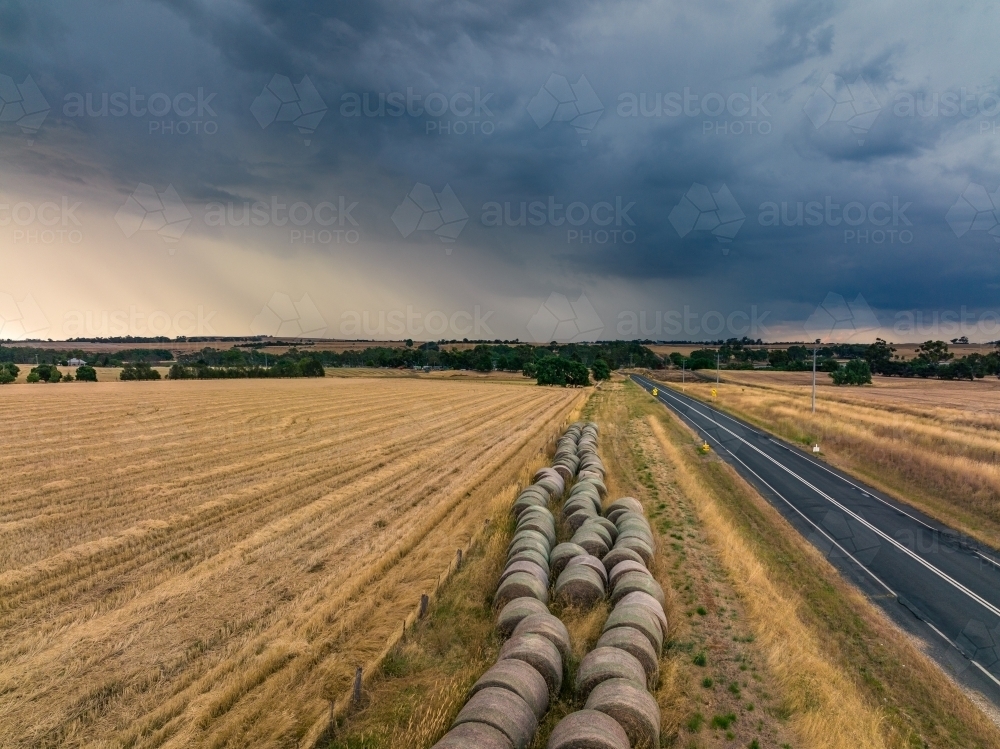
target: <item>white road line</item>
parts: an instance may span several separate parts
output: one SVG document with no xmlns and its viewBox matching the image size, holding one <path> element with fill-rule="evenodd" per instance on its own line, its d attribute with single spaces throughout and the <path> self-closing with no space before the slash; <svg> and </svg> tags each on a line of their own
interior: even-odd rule
<svg viewBox="0 0 1000 749">
<path fill-rule="evenodd" d="M 661 391 L 660 399 L 666 396 L 679 403 L 686 406 L 703 418 L 732 435 L 735 438 L 795 478 L 832 504 L 896 548 L 922 565 L 959 591 L 978 603 L 996 616 L 1000 617 L 1000 609 L 982 597 L 898 542 L 878 528 L 818 488 L 771 456 L 710 417 L 673 395 L 668 396 L 666 391 Z"/>
</svg>

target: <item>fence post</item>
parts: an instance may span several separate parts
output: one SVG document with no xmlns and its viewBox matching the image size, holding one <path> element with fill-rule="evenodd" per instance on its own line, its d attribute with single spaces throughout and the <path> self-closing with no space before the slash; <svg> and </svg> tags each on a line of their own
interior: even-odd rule
<svg viewBox="0 0 1000 749">
<path fill-rule="evenodd" d="M 419 610 L 419 618 L 423 619 L 425 615 L 426 615 L 429 603 L 429 597 L 426 593 L 421 595 Z"/>
<path fill-rule="evenodd" d="M 362 684 L 362 667 L 358 666 L 356 669 L 355 674 L 352 698 L 353 703 L 355 707 L 359 706 L 361 702 Z"/>
</svg>

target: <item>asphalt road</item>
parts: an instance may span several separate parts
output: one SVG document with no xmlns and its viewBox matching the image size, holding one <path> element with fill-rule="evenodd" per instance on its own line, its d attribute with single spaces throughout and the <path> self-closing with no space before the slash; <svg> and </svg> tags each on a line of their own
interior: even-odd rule
<svg viewBox="0 0 1000 749">
<path fill-rule="evenodd" d="M 658 383 L 633 374 L 633 380 L 647 391 L 658 388 L 657 399 L 687 422 L 727 462 L 751 484 L 846 577 L 891 616 L 897 624 L 926 643 L 928 653 L 963 684 L 978 691 L 1000 707 L 1000 563 L 995 554 L 906 505 L 891 498 L 772 435 Z"/>
</svg>

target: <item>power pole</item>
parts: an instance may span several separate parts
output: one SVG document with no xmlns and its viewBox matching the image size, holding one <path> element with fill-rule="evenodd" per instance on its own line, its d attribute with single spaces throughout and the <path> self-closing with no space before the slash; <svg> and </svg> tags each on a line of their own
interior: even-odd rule
<svg viewBox="0 0 1000 749">
<path fill-rule="evenodd" d="M 686 361 L 682 359 L 682 386 L 685 382 L 685 369 Z"/>
<path fill-rule="evenodd" d="M 821 340 L 817 339 L 815 340 L 814 347 L 812 379 L 812 413 L 815 414 L 816 408 L 816 373 L 817 357 L 818 345 Z"/>
<path fill-rule="evenodd" d="M 717 352 L 717 378 L 716 380 L 717 384 L 719 383 L 720 379 L 719 380 L 720 364 L 720 354 L 721 353 Z"/>
</svg>

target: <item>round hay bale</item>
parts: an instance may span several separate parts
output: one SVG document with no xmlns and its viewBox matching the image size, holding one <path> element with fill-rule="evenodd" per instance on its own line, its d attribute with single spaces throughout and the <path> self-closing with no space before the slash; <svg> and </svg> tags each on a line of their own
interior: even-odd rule
<svg viewBox="0 0 1000 749">
<path fill-rule="evenodd" d="M 619 536 L 615 544 L 615 548 L 621 548 L 630 549 L 640 556 L 643 562 L 648 568 L 652 562 L 653 556 L 652 546 L 644 541 L 633 537 L 625 537 Z"/>
<path fill-rule="evenodd" d="M 625 679 L 631 681 L 641 688 L 646 690 L 647 676 L 641 662 L 631 654 L 621 649 L 610 647 L 596 647 L 587 654 L 580 663 L 576 674 L 575 689 L 585 699 L 597 685 L 610 679 Z"/>
<path fill-rule="evenodd" d="M 586 521 L 579 529 L 588 532 L 597 533 L 601 538 L 609 550 L 614 544 L 611 534 L 605 527 L 598 522 L 598 518 L 594 518 Z"/>
<path fill-rule="evenodd" d="M 607 572 L 601 560 L 588 554 L 583 554 L 570 559 L 567 565 L 569 567 L 580 565 L 585 565 L 594 569 L 602 579 L 606 587 L 608 580 Z"/>
<path fill-rule="evenodd" d="M 588 491 L 578 491 L 567 499 L 563 506 L 563 516 L 568 515 L 577 509 L 582 509 L 591 511 L 596 515 L 600 515 L 600 502 L 596 492 Z"/>
<path fill-rule="evenodd" d="M 569 714 L 559 722 L 551 734 L 546 749 L 631 749 L 628 736 L 623 728 L 610 716 L 600 711 L 583 709 Z"/>
<path fill-rule="evenodd" d="M 653 596 L 641 591 L 635 591 L 625 595 L 619 600 L 619 605 L 632 605 L 630 604 L 642 605 L 649 609 L 658 620 L 666 640 L 668 633 L 668 622 L 664 612 L 664 608 Z"/>
<path fill-rule="evenodd" d="M 571 491 L 570 499 L 579 501 L 588 500 L 593 507 L 594 511 L 601 514 L 601 504 L 599 491 L 595 488 L 593 484 L 589 483 L 577 483 Z"/>
<path fill-rule="evenodd" d="M 618 546 L 616 542 L 615 547 L 611 549 L 608 553 L 602 560 L 606 570 L 610 572 L 618 563 L 628 560 L 637 562 L 643 564 L 642 558 L 639 554 L 632 550 L 627 548 Z"/>
<path fill-rule="evenodd" d="M 553 521 L 543 517 L 530 515 L 519 520 L 517 527 L 517 532 L 526 531 L 531 530 L 541 534 L 546 538 L 549 548 L 553 547 L 557 542 L 554 523 Z"/>
<path fill-rule="evenodd" d="M 616 500 L 609 505 L 606 511 L 606 517 L 610 516 L 612 512 L 618 509 L 629 510 L 641 515 L 645 513 L 642 504 L 636 498 L 630 497 L 623 497 Z"/>
<path fill-rule="evenodd" d="M 554 473 L 554 476 L 547 476 L 540 479 L 537 483 L 548 491 L 552 500 L 560 497 L 563 493 L 565 485 L 561 477 L 558 473 Z"/>
<path fill-rule="evenodd" d="M 556 597 L 570 604 L 585 607 L 590 607 L 605 597 L 605 589 L 603 581 L 595 570 L 585 565 L 578 565 L 573 567 L 567 566 L 557 579 L 555 590 Z"/>
<path fill-rule="evenodd" d="M 613 585 L 611 599 L 613 604 L 617 604 L 625 595 L 638 591 L 647 593 L 654 598 L 663 606 L 665 602 L 663 590 L 646 569 L 641 572 L 635 571 L 628 571 L 618 577 Z"/>
<path fill-rule="evenodd" d="M 634 529 L 651 533 L 651 527 L 644 517 L 639 516 L 633 513 L 628 512 L 619 515 L 617 520 L 614 524 L 619 533 Z"/>
<path fill-rule="evenodd" d="M 599 516 L 593 521 L 597 524 L 605 528 L 610 535 L 613 544 L 619 533 L 619 529 L 609 520 L 603 517 Z"/>
<path fill-rule="evenodd" d="M 564 663 L 568 661 L 571 653 L 570 637 L 567 628 L 560 619 L 549 613 L 539 613 L 530 615 L 521 621 L 514 630 L 513 636 L 524 634 L 537 634 L 545 637 L 556 646 Z"/>
<path fill-rule="evenodd" d="M 619 577 L 627 572 L 636 571 L 649 575 L 649 571 L 641 561 L 637 562 L 632 560 L 625 560 L 614 566 L 608 574 L 608 581 L 613 588 Z"/>
<path fill-rule="evenodd" d="M 532 516 L 541 516 L 553 522 L 555 520 L 554 516 L 547 506 L 534 506 L 527 509 L 525 513 Z M 520 521 L 525 519 L 522 515 L 519 519 Z"/>
<path fill-rule="evenodd" d="M 548 586 L 544 585 L 536 576 L 523 572 L 514 572 L 501 583 L 494 597 L 494 608 L 501 608 L 514 599 L 522 597 L 534 597 L 544 604 L 548 604 Z"/>
<path fill-rule="evenodd" d="M 659 672 L 659 658 L 650 641 L 639 631 L 631 627 L 623 626 L 610 629 L 603 633 L 597 642 L 596 647 L 604 647 L 617 648 L 630 654 L 638 660 L 642 666 L 646 675 L 647 686 L 651 689 L 656 685 Z"/>
<path fill-rule="evenodd" d="M 534 575 L 547 589 L 549 582 L 548 572 L 542 567 L 535 562 L 527 561 L 517 561 L 515 562 L 509 562 L 501 574 L 499 580 L 501 584 L 506 578 L 515 573 L 522 572 Z"/>
<path fill-rule="evenodd" d="M 556 695 L 561 691 L 563 672 L 563 662 L 559 651 L 551 641 L 542 635 L 531 633 L 512 636 L 501 648 L 498 660 L 513 659 L 524 661 L 536 669 L 544 678 L 548 687 L 550 695 Z"/>
<path fill-rule="evenodd" d="M 575 470 L 569 466 L 565 465 L 561 462 L 554 465 L 554 470 L 558 473 L 565 483 L 567 483 L 572 480 L 575 474 Z"/>
<path fill-rule="evenodd" d="M 652 530 L 647 527 L 636 524 L 630 524 L 618 527 L 618 537 L 635 537 L 640 538 L 652 547 L 653 543 L 653 535 Z"/>
<path fill-rule="evenodd" d="M 652 749 L 659 746 L 660 711 L 655 700 L 644 688 L 626 679 L 611 679 L 602 682 L 594 688 L 586 702 L 585 708 L 597 710 L 608 715 L 621 725 L 628 737 L 632 747 Z"/>
<path fill-rule="evenodd" d="M 603 628 L 603 633 L 619 627 L 628 627 L 638 631 L 648 639 L 657 655 L 662 651 L 663 635 L 660 625 L 656 617 L 644 606 L 633 604 L 616 606 L 608 617 Z"/>
<path fill-rule="evenodd" d="M 548 709 L 549 699 L 548 687 L 543 677 L 534 667 L 523 661 L 515 659 L 500 660 L 480 677 L 471 689 L 470 696 L 486 688 L 502 688 L 513 692 L 522 698 L 531 708 L 536 718 L 540 719 Z"/>
<path fill-rule="evenodd" d="M 431 749 L 514 749 L 514 745 L 503 732 L 487 724 L 470 722 L 458 725 L 453 728 L 439 741 Z"/>
<path fill-rule="evenodd" d="M 489 687 L 481 690 L 472 696 L 459 713 L 454 724 L 456 726 L 467 723 L 476 723 L 485 724 L 499 730 L 509 739 L 516 749 L 526 749 L 537 729 L 537 718 L 528 703 L 514 692 L 501 688 Z"/>
<path fill-rule="evenodd" d="M 609 551 L 609 546 L 599 534 L 591 530 L 582 527 L 571 537 L 571 542 L 580 545 L 591 555 L 601 558 Z"/>
<path fill-rule="evenodd" d="M 520 496 L 515 502 L 512 510 L 516 518 L 528 509 L 533 507 L 542 508 L 547 507 L 548 502 L 547 498 L 543 499 L 533 494 Z"/>
<path fill-rule="evenodd" d="M 508 564 L 517 561 L 530 561 L 535 563 L 544 569 L 549 565 L 548 556 L 535 549 L 523 548 L 511 553 L 508 557 Z"/>
<path fill-rule="evenodd" d="M 565 542 L 557 545 L 551 552 L 549 561 L 551 574 L 557 578 L 571 559 L 575 557 L 588 554 L 585 549 L 577 544 L 569 542 Z"/>
<path fill-rule="evenodd" d="M 508 559 L 517 551 L 524 548 L 534 549 L 547 558 L 551 548 L 545 536 L 534 531 L 527 530 L 515 534 L 508 548 Z"/>
<path fill-rule="evenodd" d="M 512 634 L 518 623 L 529 615 L 549 612 L 547 606 L 536 598 L 532 597 L 519 597 L 508 602 L 499 613 L 496 621 L 497 629 L 502 637 L 507 638 Z"/>
<path fill-rule="evenodd" d="M 580 508 L 567 517 L 567 523 L 572 529 L 574 533 L 580 529 L 585 523 L 598 517 L 593 510 L 588 508 Z"/>
<path fill-rule="evenodd" d="M 551 478 L 553 475 L 557 475 L 553 468 L 547 466 L 543 466 L 536 471 L 533 477 L 533 482 L 537 484 L 541 479 L 547 477 Z"/>
</svg>

